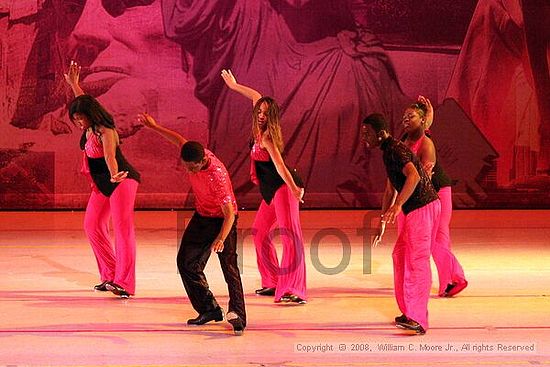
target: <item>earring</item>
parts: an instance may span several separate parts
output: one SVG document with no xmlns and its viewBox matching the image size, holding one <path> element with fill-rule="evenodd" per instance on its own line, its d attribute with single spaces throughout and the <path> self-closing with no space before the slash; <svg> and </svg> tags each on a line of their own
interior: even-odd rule
<svg viewBox="0 0 550 367">
<path fill-rule="evenodd" d="M 379 136 L 378 139 L 378 141 L 381 141 L 382 139 L 383 138 Z"/>
</svg>

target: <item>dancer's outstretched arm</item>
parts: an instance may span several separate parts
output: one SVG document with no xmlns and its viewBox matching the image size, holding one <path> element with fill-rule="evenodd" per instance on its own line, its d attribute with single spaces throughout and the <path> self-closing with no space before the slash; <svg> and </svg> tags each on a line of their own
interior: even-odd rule
<svg viewBox="0 0 550 367">
<path fill-rule="evenodd" d="M 418 96 L 418 101 L 426 106 L 427 110 L 425 118 L 426 118 L 426 124 L 425 129 L 429 129 L 433 123 L 434 117 L 434 110 L 432 105 L 429 99 L 421 95 Z"/>
<path fill-rule="evenodd" d="M 81 68 L 75 61 L 71 61 L 68 72 L 64 74 L 65 81 L 69 84 L 76 98 L 77 97 L 85 94 L 79 84 L 79 77 Z"/>
<path fill-rule="evenodd" d="M 255 103 L 263 96 L 259 92 L 247 86 L 239 84 L 236 80 L 230 69 L 225 69 L 221 71 L 221 75 L 225 82 L 228 87 L 233 90 L 252 100 L 253 105 L 257 104 Z"/>
<path fill-rule="evenodd" d="M 156 120 L 150 115 L 146 113 L 138 114 L 138 121 L 147 127 L 155 131 L 162 136 L 172 143 L 180 148 L 187 142 L 187 139 L 178 133 L 174 131 L 164 127 L 158 124 Z"/>
</svg>

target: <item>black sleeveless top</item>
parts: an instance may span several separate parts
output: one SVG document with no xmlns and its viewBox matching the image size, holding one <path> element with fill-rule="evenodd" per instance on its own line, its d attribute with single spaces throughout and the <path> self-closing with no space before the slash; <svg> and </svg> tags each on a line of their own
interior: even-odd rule
<svg viewBox="0 0 550 367">
<path fill-rule="evenodd" d="M 87 157 L 88 165 L 90 170 L 90 174 L 94 183 L 102 194 L 108 197 L 110 197 L 118 185 L 120 183 L 113 183 L 110 181 L 111 175 L 104 157 L 96 158 Z M 115 157 L 117 162 L 119 171 L 128 171 L 127 179 L 133 179 L 138 182 L 141 182 L 139 172 L 125 159 L 119 146 L 116 146 Z M 80 148 L 84 151 L 87 139 L 85 131 L 80 138 Z"/>
<path fill-rule="evenodd" d="M 434 167 L 432 171 L 434 173 L 433 174 L 431 178 L 432 179 L 432 183 L 436 191 L 439 192 L 440 189 L 444 187 L 448 187 L 453 185 L 452 179 L 448 176 L 439 163 L 439 159 L 438 161 L 437 159 Z"/>
<path fill-rule="evenodd" d="M 256 171 L 256 175 L 260 184 L 260 193 L 267 204 L 270 204 L 276 192 L 285 182 L 279 174 L 276 169 L 274 162 L 270 159 L 269 161 L 261 161 L 255 160 L 254 162 Z M 304 186 L 301 179 L 295 170 L 289 169 L 290 172 L 297 186 L 303 188 Z"/>
</svg>

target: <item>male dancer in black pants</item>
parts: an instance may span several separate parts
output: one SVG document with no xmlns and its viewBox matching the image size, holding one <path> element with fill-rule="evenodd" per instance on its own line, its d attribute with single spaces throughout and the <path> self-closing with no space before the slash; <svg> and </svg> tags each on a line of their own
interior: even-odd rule
<svg viewBox="0 0 550 367">
<path fill-rule="evenodd" d="M 191 325 L 201 325 L 213 320 L 222 321 L 224 317 L 223 311 L 213 296 L 203 271 L 209 258 L 211 250 L 217 252 L 224 277 L 228 286 L 229 298 L 229 311 L 226 316 L 227 321 L 231 324 L 236 335 L 241 335 L 246 325 L 246 315 L 242 284 L 237 263 L 236 242 L 237 207 L 229 175 L 225 166 L 212 153 L 197 142 L 187 140 L 179 134 L 161 126 L 147 113 L 138 116 L 139 121 L 161 135 L 181 149 L 181 157 L 189 175 L 189 179 L 196 198 L 196 210 L 183 235 L 177 258 L 177 265 L 184 286 L 193 307 L 200 315 L 186 322 Z"/>
</svg>

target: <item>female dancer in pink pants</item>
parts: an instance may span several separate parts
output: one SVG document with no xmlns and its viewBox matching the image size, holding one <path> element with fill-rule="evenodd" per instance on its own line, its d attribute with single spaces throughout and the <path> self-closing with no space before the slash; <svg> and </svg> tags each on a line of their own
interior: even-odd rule
<svg viewBox="0 0 550 367">
<path fill-rule="evenodd" d="M 299 216 L 299 205 L 305 190 L 297 185 L 297 181 L 286 166 L 281 155 L 283 151 L 283 141 L 279 119 L 279 107 L 271 97 L 262 97 L 260 93 L 249 87 L 239 84 L 229 70 L 222 70 L 222 76 L 228 87 L 251 99 L 254 104 L 252 134 L 254 141 L 251 152 L 251 178 L 259 186 L 263 199 L 253 225 L 253 230 L 258 266 L 262 281 L 262 288 L 255 291 L 260 295 L 275 295 L 275 302 L 292 302 L 306 304 L 306 276 L 303 239 Z M 272 240 L 273 234 L 271 230 L 275 223 L 278 225 L 283 246 L 282 260 L 280 266 Z"/>
<path fill-rule="evenodd" d="M 99 291 L 110 291 L 123 298 L 127 298 L 135 293 L 135 267 L 136 247 L 134 229 L 134 203 L 140 178 L 139 174 L 125 159 L 119 147 L 120 142 L 112 116 L 106 111 L 96 99 L 84 93 L 79 84 L 80 67 L 72 61 L 65 78 L 76 96 L 69 108 L 69 116 L 72 122 L 79 126 L 83 131 L 80 143 L 83 154 L 82 172 L 90 177 L 92 190 L 86 209 L 84 228 L 96 258 L 102 283 L 93 288 Z M 115 234 L 115 248 L 113 252 L 109 231 L 109 220 L 111 216 Z"/>
<path fill-rule="evenodd" d="M 452 181 L 445 173 L 436 157 L 436 150 L 433 142 L 426 130 L 431 124 L 433 120 L 433 109 L 429 100 L 420 95 L 419 101 L 411 105 L 405 110 L 402 121 L 405 134 L 402 140 L 420 160 L 427 174 L 431 177 L 432 183 L 437 192 L 441 202 L 441 212 L 439 225 L 434 244 L 431 250 L 433 258 L 437 268 L 439 281 L 439 297 L 451 297 L 462 291 L 468 285 L 461 265 L 451 250 L 450 229 L 450 223 L 452 212 L 452 202 L 451 189 Z M 398 217 L 398 228 L 402 228 L 403 217 Z"/>
</svg>

